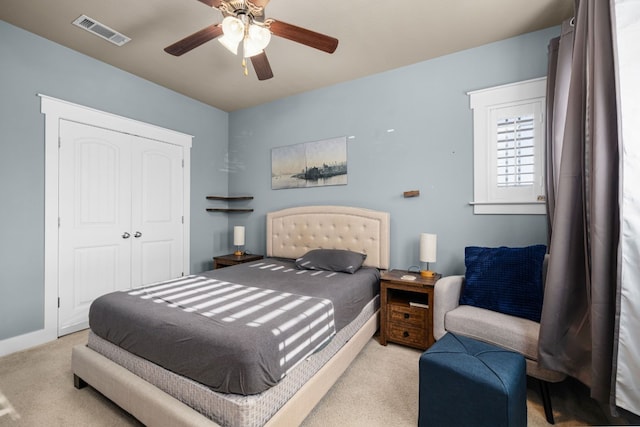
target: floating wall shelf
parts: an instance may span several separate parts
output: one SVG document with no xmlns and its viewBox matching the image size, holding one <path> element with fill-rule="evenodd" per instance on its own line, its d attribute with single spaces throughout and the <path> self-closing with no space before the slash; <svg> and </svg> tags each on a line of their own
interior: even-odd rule
<svg viewBox="0 0 640 427">
<path fill-rule="evenodd" d="M 207 208 L 206 210 L 209 212 L 253 212 L 253 209 L 247 208 L 249 209 L 237 208 Z"/>
<path fill-rule="evenodd" d="M 235 201 L 248 200 L 253 200 L 253 196 L 228 196 L 230 197 L 224 196 L 206 196 L 206 199 L 211 200 Z"/>
<path fill-rule="evenodd" d="M 254 196 L 206 196 L 206 200 L 217 200 L 230 202 L 239 201 L 245 201 L 252 200 Z M 249 208 L 207 208 L 206 210 L 209 212 L 229 212 L 227 213 L 253 212 L 253 209 Z"/>
</svg>

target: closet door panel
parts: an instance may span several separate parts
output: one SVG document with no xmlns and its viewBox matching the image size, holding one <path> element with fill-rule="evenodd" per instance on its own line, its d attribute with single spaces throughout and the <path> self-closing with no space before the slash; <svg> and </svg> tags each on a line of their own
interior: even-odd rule
<svg viewBox="0 0 640 427">
<path fill-rule="evenodd" d="M 89 306 L 94 299 L 105 293 L 130 287 L 131 244 L 122 235 L 130 230 L 131 214 L 130 179 L 131 161 L 130 147 L 126 137 L 119 133 L 63 120 L 60 125 L 59 180 L 59 294 L 60 299 L 59 322 L 59 334 L 63 335 L 87 327 L 87 315 Z"/>
<path fill-rule="evenodd" d="M 137 138 L 132 155 L 132 221 L 134 238 L 132 242 L 132 279 L 133 287 L 181 276 L 183 271 L 183 188 L 182 148 L 174 145 Z"/>
</svg>

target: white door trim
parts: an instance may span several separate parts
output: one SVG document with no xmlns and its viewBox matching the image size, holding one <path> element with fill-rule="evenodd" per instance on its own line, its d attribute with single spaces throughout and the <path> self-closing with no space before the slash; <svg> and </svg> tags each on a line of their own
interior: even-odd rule
<svg viewBox="0 0 640 427">
<path fill-rule="evenodd" d="M 45 116 L 45 226 L 44 307 L 44 328 L 41 334 L 30 334 L 43 341 L 30 343 L 28 347 L 58 338 L 58 332 L 58 188 L 58 140 L 60 119 L 65 119 L 177 145 L 183 147 L 184 169 L 184 200 L 184 261 L 185 275 L 189 274 L 190 256 L 190 154 L 193 136 L 86 107 L 44 95 L 38 94 L 41 98 L 41 111 Z"/>
</svg>

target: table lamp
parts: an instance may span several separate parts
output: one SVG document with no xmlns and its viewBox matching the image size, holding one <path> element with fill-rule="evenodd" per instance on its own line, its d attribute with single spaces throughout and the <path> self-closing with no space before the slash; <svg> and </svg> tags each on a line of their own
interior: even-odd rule
<svg viewBox="0 0 640 427">
<path fill-rule="evenodd" d="M 245 243 L 245 226 L 234 226 L 234 246 L 237 248 L 233 255 L 240 256 L 244 254 L 244 252 L 242 249 Z"/>
<path fill-rule="evenodd" d="M 420 238 L 420 257 L 421 267 L 420 273 L 422 277 L 434 277 L 435 273 L 429 269 L 429 263 L 436 262 L 437 242 L 437 234 L 421 233 Z M 426 269 L 422 268 L 422 263 L 426 263 Z"/>
</svg>

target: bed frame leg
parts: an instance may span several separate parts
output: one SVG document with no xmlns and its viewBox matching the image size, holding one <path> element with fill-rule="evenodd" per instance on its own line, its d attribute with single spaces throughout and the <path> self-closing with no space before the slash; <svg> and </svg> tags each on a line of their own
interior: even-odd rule
<svg viewBox="0 0 640 427">
<path fill-rule="evenodd" d="M 74 383 L 74 387 L 77 389 L 81 389 L 87 386 L 89 384 L 86 382 L 81 378 L 75 374 L 73 375 Z"/>
</svg>

